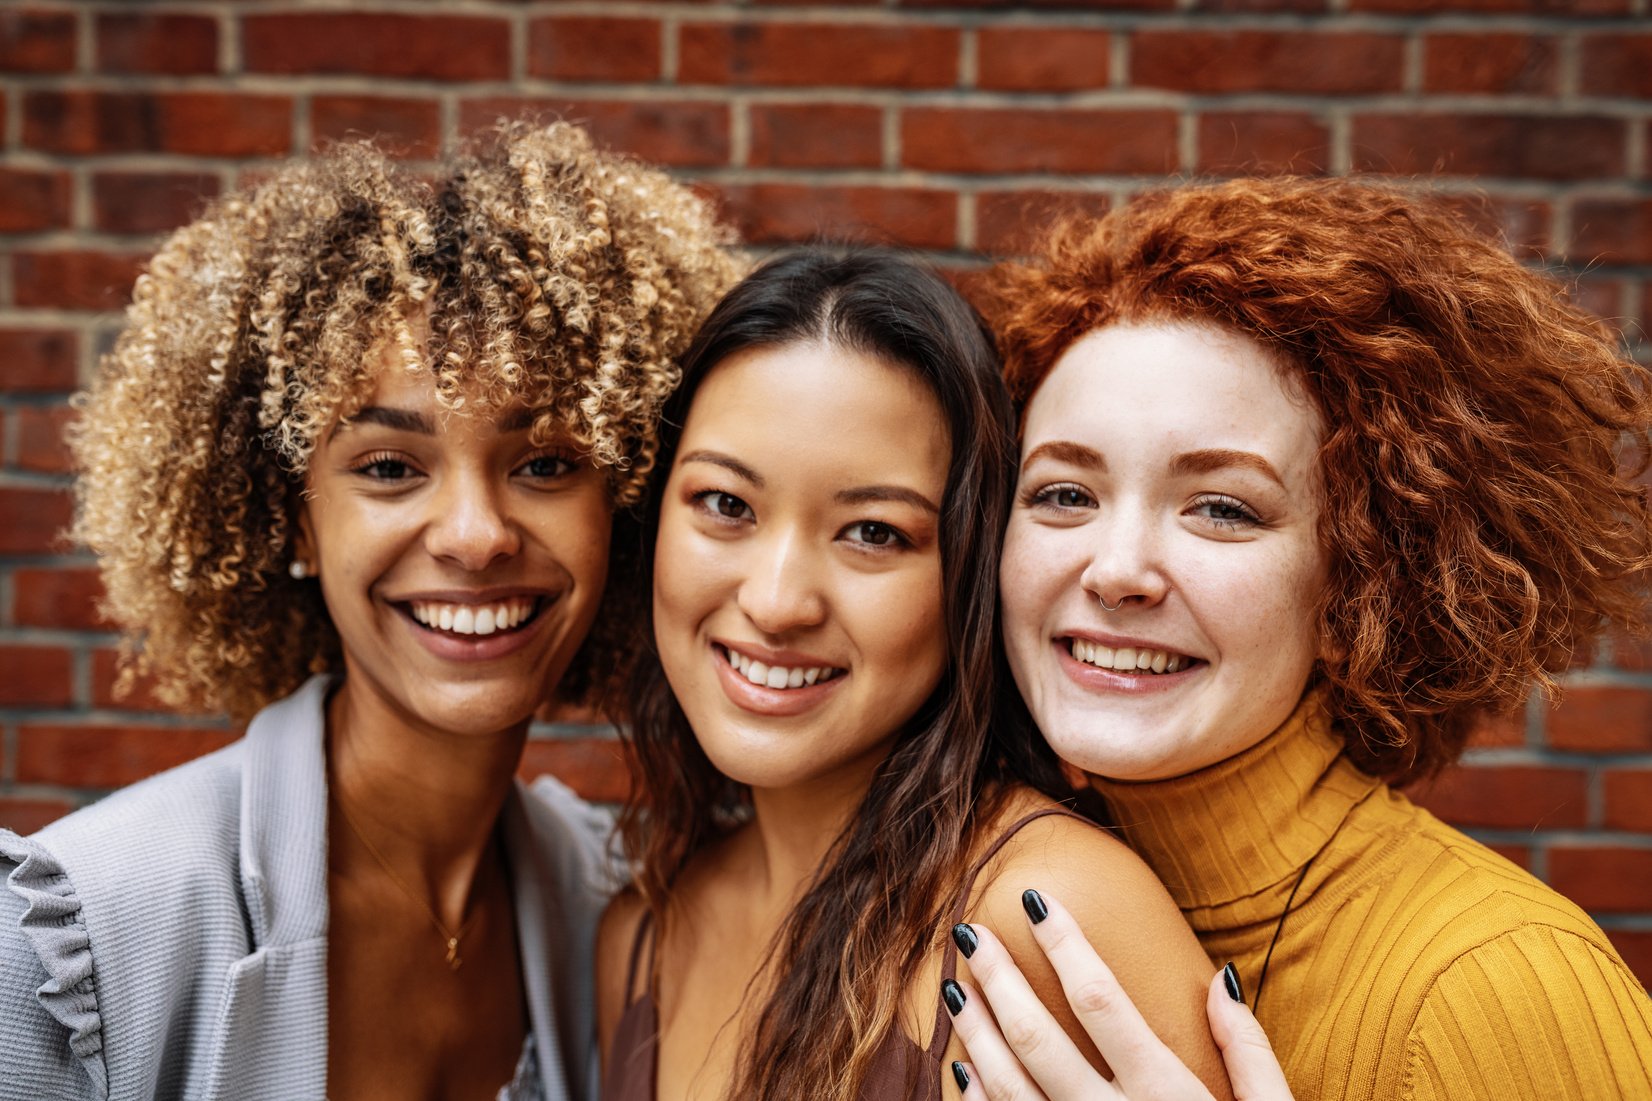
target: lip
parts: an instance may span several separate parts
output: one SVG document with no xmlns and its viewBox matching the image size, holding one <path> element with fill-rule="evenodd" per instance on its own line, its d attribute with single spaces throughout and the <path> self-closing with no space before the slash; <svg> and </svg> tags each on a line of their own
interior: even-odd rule
<svg viewBox="0 0 1652 1101">
<path fill-rule="evenodd" d="M 444 661 L 474 663 L 494 661 L 511 655 L 527 646 L 536 638 L 562 594 L 539 590 L 516 588 L 508 589 L 413 594 L 388 603 L 400 620 L 407 625 L 414 638 L 427 652 Z M 494 603 L 512 597 L 537 597 L 541 603 L 538 611 L 526 625 L 508 632 L 474 636 L 459 636 L 431 629 L 418 622 L 412 615 L 411 604 L 414 600 L 473 605 Z"/>
<path fill-rule="evenodd" d="M 1182 651 L 1143 639 L 1084 631 L 1063 632 L 1051 640 L 1050 645 L 1064 674 L 1086 692 L 1136 696 L 1153 695 L 1178 689 L 1208 668 L 1208 662 L 1195 658 L 1194 664 L 1177 672 L 1145 675 L 1120 673 L 1083 662 L 1073 656 L 1066 643 L 1066 639 L 1079 638 L 1116 649 L 1122 647 L 1143 648 L 1181 653 Z"/>
<path fill-rule="evenodd" d="M 753 684 L 723 657 L 722 649 L 731 649 L 769 664 L 838 667 L 831 663 L 794 651 L 768 649 L 764 647 L 730 643 L 714 640 L 708 650 L 722 688 L 729 700 L 743 710 L 770 717 L 791 717 L 805 713 L 822 704 L 848 676 L 847 672 L 813 685 L 790 689 L 773 689 Z"/>
<path fill-rule="evenodd" d="M 518 586 L 494 586 L 489 588 L 420 590 L 383 597 L 388 603 L 400 605 L 416 602 L 435 602 L 470 605 L 482 605 L 514 598 L 544 598 L 548 604 L 555 601 L 561 593 L 542 587 Z"/>
</svg>

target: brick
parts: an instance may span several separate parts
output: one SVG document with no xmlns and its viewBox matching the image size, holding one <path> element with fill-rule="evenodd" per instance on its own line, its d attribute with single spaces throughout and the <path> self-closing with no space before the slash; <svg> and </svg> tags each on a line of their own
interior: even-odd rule
<svg viewBox="0 0 1652 1101">
<path fill-rule="evenodd" d="M 1652 100 L 1652 35 L 1615 33 L 1610 35 L 1588 36 L 1582 40 L 1579 71 L 1582 90 L 1587 94 Z"/>
<path fill-rule="evenodd" d="M 433 157 L 441 150 L 440 104 L 434 100 L 393 97 L 315 95 L 311 100 L 310 131 L 317 142 L 371 139 L 384 148 L 412 156 Z"/>
<path fill-rule="evenodd" d="M 1559 16 L 1566 18 L 1608 17 L 1630 14 L 1632 0 L 1349 0 L 1349 11 L 1406 14 L 1525 14 Z"/>
<path fill-rule="evenodd" d="M 1218 13 L 1278 13 L 1283 12 L 1309 14 L 1324 13 L 1329 10 L 1329 0 L 1192 0 L 1191 7 L 1194 11 Z"/>
<path fill-rule="evenodd" d="M 96 25 L 97 66 L 101 72 L 147 74 L 207 74 L 216 72 L 218 67 L 219 29 L 217 20 L 209 16 L 177 14 L 119 13 L 98 15 Z"/>
<path fill-rule="evenodd" d="M 1031 252 L 1054 224 L 1069 216 L 1100 217 L 1111 205 L 1109 195 L 1097 192 L 1016 189 L 1008 191 L 982 191 L 975 196 L 975 247 L 977 251 L 991 255 L 1025 254 Z"/>
<path fill-rule="evenodd" d="M 1529 846 L 1500 843 L 1487 843 L 1487 847 L 1500 856 L 1521 868 L 1530 871 L 1531 867 L 1531 850 Z"/>
<path fill-rule="evenodd" d="M 1032 172 L 1161 174 L 1178 168 L 1176 115 L 1173 111 L 1154 109 L 1049 109 L 914 107 L 902 111 L 901 136 L 904 166 L 928 170 L 975 173 Z"/>
<path fill-rule="evenodd" d="M 1587 774 L 1586 770 L 1535 766 L 1492 766 L 1468 764 L 1441 773 L 1436 779 L 1407 791 L 1414 800 L 1448 822 L 1461 827 L 1512 829 L 1553 829 L 1584 828 L 1587 824 Z"/>
<path fill-rule="evenodd" d="M 291 151 L 292 103 L 288 97 L 201 91 L 158 93 L 114 92 L 73 90 L 29 92 L 23 102 L 23 144 L 47 152 L 70 155 L 152 152 L 231 157 L 283 155 Z"/>
<path fill-rule="evenodd" d="M 1110 78 L 1111 35 L 1108 31 L 1078 28 L 982 27 L 977 36 L 977 83 L 980 88 L 1005 91 L 1072 91 L 1106 87 Z"/>
<path fill-rule="evenodd" d="M 1620 913 L 1652 910 L 1652 850 L 1610 846 L 1556 845 L 1549 848 L 1547 881 L 1555 889 L 1589 911 Z"/>
<path fill-rule="evenodd" d="M 1403 174 L 1481 175 L 1542 180 L 1589 180 L 1623 175 L 1626 164 L 1627 123 L 1620 119 L 1597 116 L 1452 115 L 1411 113 L 1357 115 L 1352 126 L 1354 170 Z"/>
<path fill-rule="evenodd" d="M 1131 37 L 1130 81 L 1133 85 L 1202 93 L 1260 92 L 1291 92 L 1324 95 L 1365 94 L 1401 90 L 1405 38 L 1399 35 L 1257 30 L 1227 31 L 1171 31 L 1142 30 Z"/>
<path fill-rule="evenodd" d="M 1624 631 L 1618 631 L 1612 637 L 1613 664 L 1616 668 L 1643 672 L 1652 671 L 1652 636 L 1646 635 L 1635 637 Z M 1652 319 L 1652 285 L 1647 288 L 1648 302 L 1642 315 L 1643 329 Z M 1644 483 L 1652 474 L 1651 470 L 1641 476 Z"/>
<path fill-rule="evenodd" d="M 9 393 L 69 392 L 77 388 L 78 339 L 73 332 L 47 329 L 0 329 L 0 386 Z"/>
<path fill-rule="evenodd" d="M 1652 768 L 1623 768 L 1604 770 L 1602 777 L 1602 786 L 1604 797 L 1604 812 L 1602 824 L 1606 829 L 1610 829 L 1652 834 Z"/>
<path fill-rule="evenodd" d="M 35 832 L 76 809 L 69 801 L 58 799 L 40 799 L 0 795 L 0 828 L 6 828 L 25 836 Z"/>
<path fill-rule="evenodd" d="M 68 227 L 70 220 L 70 179 L 67 172 L 0 167 L 0 233 L 30 232 Z"/>
<path fill-rule="evenodd" d="M 1606 931 L 1609 940 L 1642 985 L 1652 991 L 1652 930 L 1611 929 Z"/>
<path fill-rule="evenodd" d="M 0 666 L 6 673 L 0 679 L 0 706 L 67 706 L 72 699 L 72 656 L 69 650 L 56 646 L 0 645 Z"/>
<path fill-rule="evenodd" d="M 895 0 L 896 6 L 912 9 L 948 8 L 953 9 L 1031 9 L 1068 10 L 1090 12 L 1167 11 L 1177 6 L 1176 0 L 1018 0 L 924 0 Z"/>
<path fill-rule="evenodd" d="M 97 603 L 104 594 L 97 570 L 90 568 L 17 567 L 12 573 L 13 605 L 11 621 L 20 626 L 81 630 L 107 630 L 110 626 L 97 612 Z"/>
<path fill-rule="evenodd" d="M 510 76 L 510 26 L 504 19 L 424 14 L 332 12 L 286 13 L 243 16 L 243 58 L 248 72 L 300 75 L 353 74 L 435 81 L 503 80 Z"/>
<path fill-rule="evenodd" d="M 1526 741 L 1526 718 L 1524 709 L 1508 714 L 1482 714 L 1476 717 L 1474 727 L 1469 738 L 1469 745 L 1476 747 L 1522 747 Z"/>
<path fill-rule="evenodd" d="M 21 783 L 48 783 L 79 787 L 113 788 L 129 784 L 219 749 L 233 741 L 236 733 L 225 729 L 180 728 L 173 726 L 26 723 L 19 727 L 15 777 Z"/>
<path fill-rule="evenodd" d="M 1428 35 L 1423 44 L 1423 87 L 1429 93 L 1551 94 L 1556 91 L 1558 76 L 1558 46 L 1555 39 L 1522 34 L 1476 32 L 1472 33 Z"/>
<path fill-rule="evenodd" d="M 221 189 L 219 178 L 214 174 L 181 172 L 117 172 L 98 172 L 92 179 L 93 222 L 95 228 L 110 233 L 147 234 L 169 231 L 193 220 Z"/>
<path fill-rule="evenodd" d="M 1578 199 L 1572 208 L 1573 240 L 1566 254 L 1573 263 L 1585 267 L 1604 264 L 1652 263 L 1652 199 L 1638 198 L 1602 199 Z"/>
<path fill-rule="evenodd" d="M 1330 131 L 1324 121 L 1304 112 L 1257 110 L 1205 112 L 1198 120 L 1198 172 L 1211 175 L 1298 174 L 1321 174 L 1329 163 Z"/>
<path fill-rule="evenodd" d="M 728 219 L 751 244 L 791 244 L 817 240 L 854 241 L 903 245 L 916 248 L 949 249 L 956 245 L 957 205 L 956 194 L 945 190 L 907 187 L 812 186 L 787 184 L 729 185 L 718 189 Z"/>
<path fill-rule="evenodd" d="M 66 473 L 72 469 L 72 461 L 63 438 L 64 431 L 76 413 L 67 406 L 36 407 L 25 406 L 16 410 L 16 428 L 18 436 L 17 466 L 22 469 L 47 473 Z"/>
<path fill-rule="evenodd" d="M 942 88 L 956 85 L 960 33 L 953 28 L 915 25 L 861 25 L 793 23 L 718 23 L 684 23 L 679 32 L 679 81 L 685 84 L 728 84 L 742 86 L 856 86 L 906 88 Z"/>
<path fill-rule="evenodd" d="M 729 112 L 727 104 L 713 103 L 651 101 L 608 101 L 491 97 L 464 101 L 460 108 L 460 129 L 466 132 L 478 131 L 502 117 L 515 117 L 530 111 L 557 116 L 586 126 L 598 143 L 651 162 L 681 167 L 708 167 L 726 165 L 730 157 Z"/>
<path fill-rule="evenodd" d="M 1577 276 L 1570 288 L 1570 298 L 1579 307 L 1596 317 L 1610 322 L 1620 316 L 1624 281 L 1620 278 L 1590 274 Z"/>
<path fill-rule="evenodd" d="M 603 82 L 645 82 L 660 79 L 662 68 L 662 29 L 659 20 L 586 16 L 555 16 L 532 21 L 529 26 L 528 66 L 530 75 L 557 80 Z"/>
<path fill-rule="evenodd" d="M 619 804 L 627 798 L 631 789 L 631 781 L 620 742 L 607 738 L 571 738 L 535 739 L 527 741 L 518 773 L 527 781 L 547 773 L 555 776 L 586 800 Z"/>
<path fill-rule="evenodd" d="M 88 251 L 19 252 L 14 253 L 14 301 L 18 306 L 102 311 L 119 309 L 128 302 L 133 284 L 146 259 L 143 255 Z"/>
<path fill-rule="evenodd" d="M 879 107 L 822 103 L 798 104 L 754 104 L 749 107 L 750 146 L 747 162 L 754 167 L 815 168 L 875 168 L 883 164 L 883 110 Z"/>
<path fill-rule="evenodd" d="M 71 522 L 72 510 L 69 494 L 65 490 L 28 487 L 0 486 L 0 554 L 29 554 L 46 553 L 65 549 L 68 543 L 61 538 Z"/>
<path fill-rule="evenodd" d="M 1652 690 L 1617 686 L 1579 686 L 1566 689 L 1559 705 L 1547 715 L 1547 741 L 1552 748 L 1588 752 L 1652 751 Z"/>
<path fill-rule="evenodd" d="M 11 74 L 68 72 L 75 67 L 76 16 L 70 11 L 19 9 L 0 10 L 0 73 Z"/>
<path fill-rule="evenodd" d="M 1465 194 L 1437 193 L 1435 197 L 1454 209 L 1484 234 L 1500 239 L 1516 252 L 1528 251 L 1540 253 L 1550 248 L 1553 212 L 1549 202 L 1539 199 L 1502 197 L 1476 192 Z"/>
<path fill-rule="evenodd" d="M 176 708 L 162 700 L 155 693 L 153 679 L 145 677 L 138 677 L 124 695 L 117 694 L 116 685 L 120 675 L 119 650 L 101 647 L 92 653 L 92 705 L 97 708 L 131 711 L 162 712 L 176 712 Z"/>
</svg>

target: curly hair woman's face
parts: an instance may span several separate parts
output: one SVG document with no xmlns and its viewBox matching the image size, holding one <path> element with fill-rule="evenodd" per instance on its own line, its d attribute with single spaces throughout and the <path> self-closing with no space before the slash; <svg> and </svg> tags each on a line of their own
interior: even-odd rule
<svg viewBox="0 0 1652 1101">
<path fill-rule="evenodd" d="M 1055 365 L 1026 410 L 1019 482 L 1002 561 L 1004 632 L 1012 671 L 1037 723 L 1060 756 L 1092 774 L 1127 780 L 1167 779 L 1218 762 L 1260 741 L 1289 715 L 1303 692 L 1319 648 L 1315 610 L 1325 582 L 1327 557 L 1318 542 L 1320 418 L 1264 348 L 1240 334 L 1193 322 L 1103 327 L 1074 343 Z"/>
<path fill-rule="evenodd" d="M 408 725 L 450 732 L 488 734 L 524 724 L 560 679 L 594 620 L 606 575 L 612 515 L 603 476 L 568 445 L 530 441 L 531 412 L 523 405 L 463 415 L 440 408 L 431 376 L 384 364 L 362 410 L 326 431 L 311 461 L 297 553 L 318 575 L 327 608 L 342 644 L 350 705 L 390 713 Z"/>
</svg>

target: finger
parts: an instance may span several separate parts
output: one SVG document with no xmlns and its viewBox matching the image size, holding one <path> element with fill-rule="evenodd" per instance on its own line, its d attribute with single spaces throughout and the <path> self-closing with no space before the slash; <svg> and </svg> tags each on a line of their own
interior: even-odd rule
<svg viewBox="0 0 1652 1101">
<path fill-rule="evenodd" d="M 971 974 L 982 991 L 996 1021 L 997 1030 L 1023 1068 L 1050 1099 L 1111 1097 L 1116 1095 L 1107 1081 L 1090 1063 L 1032 989 L 1002 942 L 985 926 L 970 926 L 976 941 L 968 957 Z"/>
<path fill-rule="evenodd" d="M 977 1092 L 971 1096 L 983 1096 L 994 1101 L 1048 1101 L 1013 1054 L 977 989 L 965 983 L 947 979 L 941 986 L 944 1010 L 953 1016 L 954 1031 L 970 1055 L 969 1072 Z"/>
<path fill-rule="evenodd" d="M 1161 1042 L 1068 911 L 1056 899 L 1029 890 L 1024 898 L 1034 936 L 1055 969 L 1071 1008 L 1111 1069 L 1120 1088 L 1131 1098 L 1176 1097 L 1201 1098 L 1209 1095 L 1199 1080 L 1166 1045 Z"/>
<path fill-rule="evenodd" d="M 1207 1011 L 1213 1035 L 1221 1051 L 1236 1101 L 1290 1101 L 1292 1093 L 1265 1032 L 1244 1002 L 1230 997 L 1220 972 L 1213 981 L 1207 997 Z"/>
</svg>

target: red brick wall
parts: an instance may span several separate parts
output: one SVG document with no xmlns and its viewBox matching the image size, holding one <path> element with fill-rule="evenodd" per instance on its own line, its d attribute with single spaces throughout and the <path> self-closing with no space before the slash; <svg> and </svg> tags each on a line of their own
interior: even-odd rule
<svg viewBox="0 0 1652 1101">
<path fill-rule="evenodd" d="M 27 831 L 111 788 L 220 745 L 234 734 L 217 722 L 168 717 L 146 700 L 111 697 L 113 635 L 95 618 L 90 564 L 56 541 L 70 514 L 61 430 L 68 396 L 106 345 L 136 268 L 155 241 L 212 195 L 319 140 L 363 132 L 384 135 L 417 159 L 444 149 L 454 133 L 530 106 L 585 120 L 604 141 L 666 165 L 720 197 L 732 221 L 762 246 L 851 233 L 909 243 L 953 264 L 1009 248 L 1057 206 L 1101 209 L 1168 174 L 1362 170 L 1428 177 L 1466 201 L 1531 260 L 1567 273 L 1590 308 L 1620 321 L 1631 341 L 1652 314 L 1652 33 L 1646 0 L 1066 0 L 1010 4 L 973 0 L 838 3 L 526 2 L 237 4 L 231 0 L 159 0 L 144 4 L 21 0 L 0 10 L 0 822 Z M 1652 647 L 1623 644 L 1580 673 L 1559 710 L 1535 702 L 1524 721 L 1499 726 L 1426 801 L 1566 891 L 1600 917 L 1644 979 L 1652 979 Z M 530 744 L 526 771 L 555 770 L 598 799 L 623 792 L 615 751 L 600 730 L 563 723 Z"/>
</svg>

